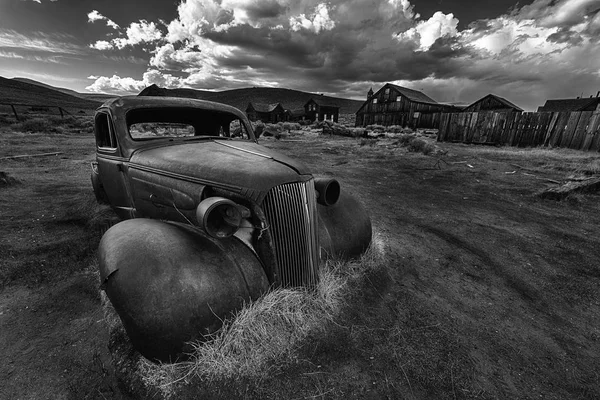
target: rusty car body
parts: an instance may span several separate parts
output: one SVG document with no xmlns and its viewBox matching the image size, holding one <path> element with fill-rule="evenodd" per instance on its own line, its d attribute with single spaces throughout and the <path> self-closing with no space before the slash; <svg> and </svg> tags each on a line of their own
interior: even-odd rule
<svg viewBox="0 0 600 400">
<path fill-rule="evenodd" d="M 316 285 L 321 260 L 329 256 L 355 257 L 365 251 L 371 240 L 371 221 L 360 203 L 331 178 L 315 178 L 304 164 L 258 144 L 247 118 L 241 111 L 227 105 L 191 99 L 156 97 L 122 97 L 104 103 L 95 113 L 96 160 L 92 165 L 92 185 L 98 201 L 109 204 L 123 221 L 113 226 L 103 235 L 99 247 L 99 265 L 102 285 L 119 316 L 134 347 L 148 359 L 163 361 L 175 361 L 185 358 L 192 340 L 202 340 L 218 330 L 224 318 L 272 288 Z"/>
</svg>

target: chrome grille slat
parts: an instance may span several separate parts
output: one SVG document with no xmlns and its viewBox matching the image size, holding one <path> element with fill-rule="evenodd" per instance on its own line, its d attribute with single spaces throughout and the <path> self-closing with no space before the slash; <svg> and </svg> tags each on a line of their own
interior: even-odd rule
<svg viewBox="0 0 600 400">
<path fill-rule="evenodd" d="M 275 254 L 278 266 L 275 283 L 287 287 L 314 285 L 318 278 L 319 253 L 316 204 L 316 195 L 314 187 L 314 180 L 281 185 L 272 189 L 265 198 L 262 205 L 265 214 L 268 221 L 275 248 Z"/>
</svg>

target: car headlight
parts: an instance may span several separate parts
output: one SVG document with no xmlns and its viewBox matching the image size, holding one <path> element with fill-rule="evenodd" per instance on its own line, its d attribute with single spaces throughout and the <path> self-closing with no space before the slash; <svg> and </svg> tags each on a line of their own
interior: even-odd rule
<svg viewBox="0 0 600 400">
<path fill-rule="evenodd" d="M 239 228 L 246 213 L 247 209 L 226 198 L 218 197 L 210 197 L 201 201 L 196 210 L 196 217 L 199 224 L 207 234 L 215 238 L 222 238 L 229 237 L 235 234 Z"/>
<path fill-rule="evenodd" d="M 334 205 L 338 201 L 340 194 L 340 185 L 338 181 L 334 179 L 328 178 L 315 178 L 315 188 L 317 192 L 317 202 L 323 205 L 328 206 Z"/>
</svg>

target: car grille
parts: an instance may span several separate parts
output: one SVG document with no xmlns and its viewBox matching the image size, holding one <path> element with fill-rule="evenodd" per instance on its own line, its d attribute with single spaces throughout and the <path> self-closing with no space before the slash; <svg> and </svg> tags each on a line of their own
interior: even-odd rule
<svg viewBox="0 0 600 400">
<path fill-rule="evenodd" d="M 274 244 L 278 268 L 275 275 L 275 284 L 286 287 L 311 286 L 315 284 L 318 278 L 319 252 L 316 200 L 314 180 L 281 185 L 270 190 L 263 202 L 263 209 L 269 224 Z"/>
</svg>

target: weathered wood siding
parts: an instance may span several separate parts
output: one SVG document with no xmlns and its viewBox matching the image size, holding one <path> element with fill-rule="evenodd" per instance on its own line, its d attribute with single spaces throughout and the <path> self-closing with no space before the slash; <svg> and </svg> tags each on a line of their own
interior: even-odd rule
<svg viewBox="0 0 600 400">
<path fill-rule="evenodd" d="M 486 97 L 471 105 L 463 110 L 463 112 L 477 112 L 486 111 L 505 112 L 509 112 L 514 110 L 514 108 L 509 107 L 497 99 L 493 97 Z"/>
<path fill-rule="evenodd" d="M 481 143 L 524 147 L 529 146 L 541 146 L 562 147 L 583 150 L 600 151 L 600 111 L 585 111 L 583 112 L 528 112 L 524 113 L 502 112 L 444 113 L 440 115 L 438 141 L 444 141 L 470 143 Z"/>
<path fill-rule="evenodd" d="M 389 96 L 386 97 L 385 92 L 381 91 L 369 100 L 361 110 L 357 113 L 356 126 L 365 126 L 375 124 L 386 126 L 394 125 L 409 126 L 414 126 L 414 116 L 416 112 L 424 114 L 432 114 L 441 112 L 446 106 L 439 104 L 432 104 L 416 102 L 410 100 L 394 90 L 390 90 Z M 422 126 L 425 128 L 437 128 L 437 126 Z M 377 99 L 376 104 L 372 99 Z M 428 117 L 433 120 L 435 117 Z"/>
</svg>

